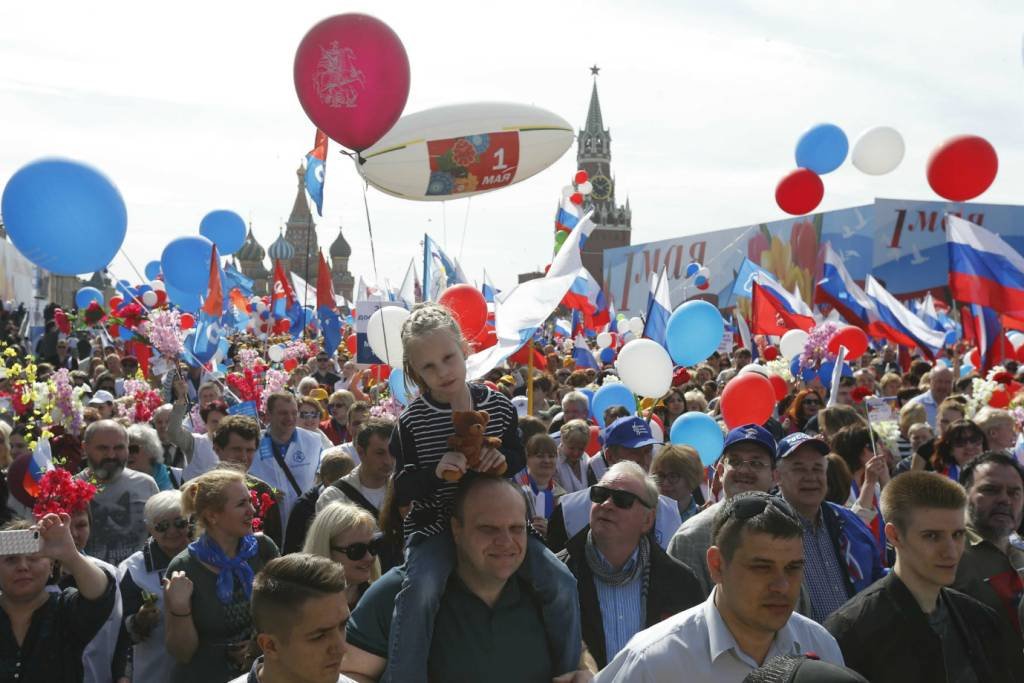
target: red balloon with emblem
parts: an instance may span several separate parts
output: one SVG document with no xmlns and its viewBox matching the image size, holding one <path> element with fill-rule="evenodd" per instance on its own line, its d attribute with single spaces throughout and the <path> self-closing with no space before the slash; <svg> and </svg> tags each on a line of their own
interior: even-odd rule
<svg viewBox="0 0 1024 683">
<path fill-rule="evenodd" d="M 488 313 L 486 300 L 479 290 L 468 284 L 456 284 L 443 291 L 437 302 L 449 309 L 459 325 L 464 337 L 468 339 L 473 339 L 481 332 L 486 323 Z"/>
</svg>

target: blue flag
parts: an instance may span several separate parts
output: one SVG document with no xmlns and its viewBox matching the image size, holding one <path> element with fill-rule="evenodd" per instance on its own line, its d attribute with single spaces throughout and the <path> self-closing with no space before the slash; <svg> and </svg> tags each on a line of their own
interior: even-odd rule
<svg viewBox="0 0 1024 683">
<path fill-rule="evenodd" d="M 328 140 L 326 134 L 317 128 L 314 148 L 306 156 L 305 184 L 308 194 L 316 206 L 318 215 L 322 216 L 323 190 L 325 174 L 325 168 Z"/>
</svg>

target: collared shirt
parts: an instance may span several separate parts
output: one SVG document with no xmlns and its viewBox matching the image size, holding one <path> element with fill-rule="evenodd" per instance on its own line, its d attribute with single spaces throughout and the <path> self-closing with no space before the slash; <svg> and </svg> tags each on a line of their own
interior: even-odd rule
<svg viewBox="0 0 1024 683">
<path fill-rule="evenodd" d="M 595 575 L 594 582 L 602 617 L 607 657 L 609 660 L 617 654 L 637 632 L 644 628 L 641 621 L 642 603 L 642 577 L 639 572 L 633 579 L 620 585 L 613 585 L 601 580 Z M 638 549 L 634 551 L 623 567 L 623 572 L 630 572 L 637 561 Z M 598 549 L 597 554 L 599 560 L 608 572 L 613 569 Z"/>
<path fill-rule="evenodd" d="M 261 683 L 260 676 L 262 673 L 264 657 L 260 655 L 254 662 L 250 671 L 229 681 L 229 683 Z M 354 680 L 342 674 L 338 675 L 337 683 L 355 683 Z"/>
<path fill-rule="evenodd" d="M 933 429 L 937 429 L 937 414 L 938 406 L 930 390 L 911 398 L 906 405 L 913 405 L 920 404 L 925 408 L 927 421 Z"/>
<path fill-rule="evenodd" d="M 814 523 L 800 515 L 801 522 L 804 528 L 803 542 L 805 566 L 804 571 L 804 585 L 810 596 L 812 611 L 811 617 L 820 624 L 834 611 L 843 605 L 848 599 L 845 577 L 836 557 L 834 542 L 824 524 L 822 524 L 820 511 Z"/>
<path fill-rule="evenodd" d="M 595 679 L 595 683 L 623 682 L 636 683 L 656 683 L 679 680 L 706 682 L 735 683 L 759 667 L 758 663 L 740 648 L 715 605 L 716 587 L 706 601 L 638 633 Z M 795 655 L 813 652 L 823 661 L 843 665 L 842 654 L 834 638 L 820 625 L 794 612 L 783 628 L 778 631 L 764 660 L 780 655 Z"/>
</svg>

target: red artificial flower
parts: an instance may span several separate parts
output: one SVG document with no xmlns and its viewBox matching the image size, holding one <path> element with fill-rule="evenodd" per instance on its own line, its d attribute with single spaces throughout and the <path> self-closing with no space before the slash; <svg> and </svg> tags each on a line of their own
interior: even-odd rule
<svg viewBox="0 0 1024 683">
<path fill-rule="evenodd" d="M 1013 376 L 1010 372 L 1006 371 L 1000 371 L 995 374 L 992 379 L 994 382 L 1005 385 L 1010 385 L 1013 381 Z"/>
<path fill-rule="evenodd" d="M 681 386 L 690 381 L 691 377 L 689 372 L 683 367 L 679 367 L 674 370 L 672 380 L 672 386 Z"/>
<path fill-rule="evenodd" d="M 122 325 L 127 328 L 133 329 L 141 323 L 143 312 L 142 307 L 137 303 L 132 302 L 124 305 L 118 310 L 118 314 L 123 320 Z"/>
<path fill-rule="evenodd" d="M 86 309 L 84 313 L 84 320 L 88 326 L 93 326 L 99 324 L 106 317 L 106 313 L 97 301 L 92 301 Z"/>
<path fill-rule="evenodd" d="M 855 404 L 861 404 L 865 398 L 873 394 L 869 388 L 862 386 L 856 386 L 851 393 L 851 397 Z"/>
<path fill-rule="evenodd" d="M 39 490 L 33 510 L 33 515 L 38 519 L 50 513 L 65 513 L 73 515 L 86 509 L 96 492 L 96 487 L 85 480 L 74 479 L 69 471 L 61 468 L 55 468 L 44 473 L 39 482 Z"/>
</svg>

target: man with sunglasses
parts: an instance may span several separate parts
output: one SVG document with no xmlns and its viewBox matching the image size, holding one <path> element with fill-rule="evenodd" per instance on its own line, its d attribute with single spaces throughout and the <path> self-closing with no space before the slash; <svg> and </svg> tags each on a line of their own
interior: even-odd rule
<svg viewBox="0 0 1024 683">
<path fill-rule="evenodd" d="M 622 461 L 634 461 L 645 473 L 650 469 L 653 447 L 656 442 L 646 421 L 633 415 L 617 419 L 609 424 L 604 431 L 605 457 L 609 468 Z M 562 496 L 548 523 L 547 545 L 554 553 L 565 548 L 569 540 L 589 528 L 591 502 L 590 487 Z M 656 543 L 664 549 L 682 522 L 676 501 L 666 496 L 658 496 L 653 527 L 650 532 Z"/>
<path fill-rule="evenodd" d="M 596 678 L 594 682 L 686 680 L 729 683 L 740 680 L 774 656 L 814 653 L 821 659 L 841 666 L 844 659 L 834 638 L 820 625 L 793 611 L 801 589 L 803 566 L 802 526 L 796 514 L 784 500 L 756 491 L 737 494 L 717 506 L 712 531 L 713 545 L 708 549 L 706 558 L 715 586 L 707 600 L 636 635 Z"/>
<path fill-rule="evenodd" d="M 590 487 L 590 532 L 575 535 L 558 555 L 577 578 L 579 594 L 583 639 L 599 668 L 605 666 L 637 632 L 702 601 L 704 597 L 696 578 L 686 566 L 668 556 L 660 546 L 650 542 L 648 534 L 654 522 L 654 510 L 658 496 L 657 488 L 645 471 L 633 462 L 623 461 L 611 467 L 596 486 Z"/>
<path fill-rule="evenodd" d="M 775 464 L 777 449 L 776 441 L 768 431 L 759 425 L 749 424 L 732 429 L 725 438 L 723 451 L 715 470 L 715 480 L 720 481 L 725 501 L 740 493 L 751 491 L 769 492 L 777 482 Z M 712 545 L 711 532 L 718 504 L 709 507 L 687 520 L 672 538 L 667 550 L 669 555 L 686 565 L 695 573 L 706 597 L 712 591 L 713 584 L 706 560 L 707 550 Z"/>
<path fill-rule="evenodd" d="M 335 367 L 329 355 L 322 350 L 316 357 L 315 371 L 311 376 L 316 380 L 318 384 L 332 390 L 337 382 L 341 380 L 341 376 L 334 372 Z"/>
<path fill-rule="evenodd" d="M 849 599 L 884 575 L 881 559 L 881 551 L 870 530 L 852 510 L 825 500 L 827 493 L 827 455 L 830 447 L 823 440 L 798 431 L 779 441 L 777 462 L 779 488 L 782 496 L 796 511 L 804 529 L 803 538 L 805 562 L 803 591 L 799 612 L 820 623 Z"/>
<path fill-rule="evenodd" d="M 366 510 L 376 519 L 379 515 L 386 491 L 387 484 L 395 469 L 395 458 L 388 447 L 394 428 L 394 422 L 378 418 L 370 418 L 361 427 L 355 440 L 360 462 L 350 473 L 326 486 L 317 501 L 316 508 L 318 512 L 329 504 L 336 501 L 354 504 Z"/>
</svg>

